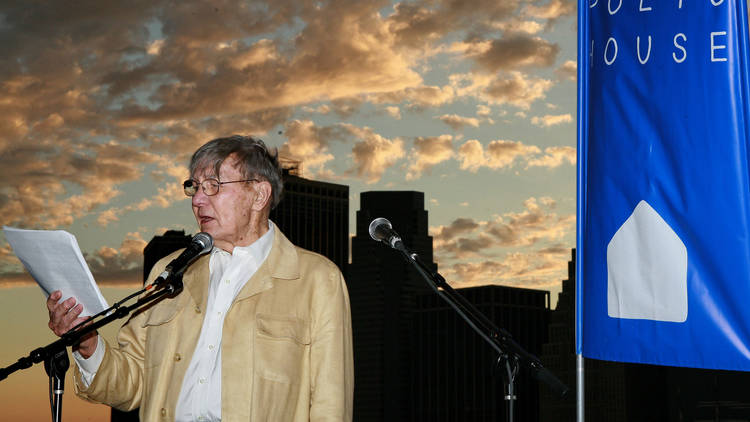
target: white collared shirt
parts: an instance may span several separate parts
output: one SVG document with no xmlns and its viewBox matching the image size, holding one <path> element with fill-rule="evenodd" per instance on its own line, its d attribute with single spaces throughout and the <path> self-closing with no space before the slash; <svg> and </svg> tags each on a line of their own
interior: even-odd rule
<svg viewBox="0 0 750 422">
<path fill-rule="evenodd" d="M 235 247 L 231 254 L 218 248 L 212 250 L 210 260 L 210 282 L 206 313 L 198 342 L 183 382 L 176 409 L 176 421 L 221 421 L 221 354 L 223 325 L 226 314 L 240 290 L 255 273 L 270 252 L 273 238 L 273 225 L 269 222 L 269 231 L 248 247 Z"/>
<path fill-rule="evenodd" d="M 212 249 L 209 264 L 210 278 L 206 312 L 201 331 L 194 353 L 185 375 L 175 411 L 177 422 L 194 421 L 221 421 L 221 359 L 222 335 L 224 319 L 236 296 L 269 255 L 273 242 L 275 227 L 269 220 L 269 231 L 248 247 L 235 247 L 231 254 L 218 248 Z M 104 342 L 99 342 L 93 355 L 88 359 L 84 359 L 75 352 L 74 356 L 82 374 L 82 379 L 87 386 L 91 383 L 104 355 Z"/>
</svg>

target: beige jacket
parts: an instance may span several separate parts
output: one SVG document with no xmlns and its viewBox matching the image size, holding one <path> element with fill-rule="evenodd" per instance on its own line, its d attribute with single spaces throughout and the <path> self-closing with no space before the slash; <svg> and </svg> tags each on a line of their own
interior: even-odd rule
<svg viewBox="0 0 750 422">
<path fill-rule="evenodd" d="M 294 246 L 277 228 L 268 258 L 242 289 L 228 311 L 224 324 L 222 346 L 222 421 L 352 421 L 353 377 L 352 333 L 348 295 L 342 275 L 333 263 L 319 255 Z M 197 343 L 206 307 L 209 277 L 209 256 L 203 256 L 184 273 L 184 291 L 174 298 L 162 300 L 147 310 L 131 318 L 118 334 L 118 347 L 107 346 L 102 364 L 88 389 L 84 389 L 76 367 L 76 393 L 85 399 L 108 404 L 123 411 L 140 407 L 141 421 L 172 421 L 185 372 Z M 167 263 L 177 255 L 180 250 L 158 262 L 151 273 L 151 279 L 162 272 Z"/>
</svg>

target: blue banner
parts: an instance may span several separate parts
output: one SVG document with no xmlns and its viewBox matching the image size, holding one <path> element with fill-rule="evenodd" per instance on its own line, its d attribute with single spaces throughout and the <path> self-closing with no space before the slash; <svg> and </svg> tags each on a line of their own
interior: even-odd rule
<svg viewBox="0 0 750 422">
<path fill-rule="evenodd" d="M 588 358 L 666 365 L 750 371 L 750 174 L 748 166 L 749 118 L 747 10 L 745 0 L 579 0 L 579 64 L 578 203 L 577 352 Z"/>
</svg>

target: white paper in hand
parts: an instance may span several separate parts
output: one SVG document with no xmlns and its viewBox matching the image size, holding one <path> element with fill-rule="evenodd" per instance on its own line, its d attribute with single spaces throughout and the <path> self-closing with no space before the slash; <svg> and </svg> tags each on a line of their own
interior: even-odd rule
<svg viewBox="0 0 750 422">
<path fill-rule="evenodd" d="M 96 284 L 79 248 L 76 238 L 71 234 L 62 230 L 30 230 L 20 229 L 4 226 L 3 231 L 14 252 L 41 288 L 47 297 L 55 290 L 60 290 L 62 294 L 61 301 L 74 296 L 79 303 L 83 305 L 82 317 L 96 314 L 109 307 Z"/>
</svg>

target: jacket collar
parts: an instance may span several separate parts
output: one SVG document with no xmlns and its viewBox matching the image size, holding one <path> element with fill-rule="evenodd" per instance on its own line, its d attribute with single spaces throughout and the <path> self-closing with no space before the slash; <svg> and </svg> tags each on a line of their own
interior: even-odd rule
<svg viewBox="0 0 750 422">
<path fill-rule="evenodd" d="M 255 273 L 239 292 L 236 301 L 250 297 L 269 289 L 273 287 L 273 280 L 291 280 L 299 278 L 299 258 L 296 248 L 276 225 L 272 246 L 268 256 Z M 208 293 L 210 253 L 201 257 L 184 273 L 183 282 L 195 302 L 204 311 Z"/>
</svg>

